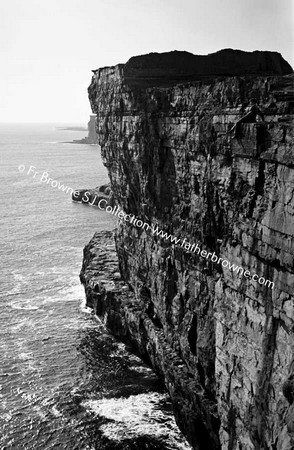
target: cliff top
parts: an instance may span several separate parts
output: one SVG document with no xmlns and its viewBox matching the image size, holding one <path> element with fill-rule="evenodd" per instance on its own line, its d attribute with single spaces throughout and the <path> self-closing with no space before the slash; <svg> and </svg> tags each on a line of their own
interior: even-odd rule
<svg viewBox="0 0 294 450">
<path fill-rule="evenodd" d="M 174 51 L 162 53 L 151 53 L 144 55 L 132 57 L 124 64 L 119 65 L 123 70 L 124 78 L 127 84 L 142 86 L 163 86 L 186 81 L 195 81 L 218 76 L 232 76 L 253 75 L 270 76 L 291 74 L 293 70 L 289 63 L 284 59 L 280 53 L 268 51 L 257 51 L 249 52 L 231 49 L 224 49 L 217 52 L 206 55 L 197 55 L 184 51 Z"/>
</svg>

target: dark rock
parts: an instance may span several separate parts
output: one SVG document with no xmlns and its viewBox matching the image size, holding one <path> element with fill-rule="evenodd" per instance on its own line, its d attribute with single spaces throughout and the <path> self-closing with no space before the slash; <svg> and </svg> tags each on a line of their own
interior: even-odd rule
<svg viewBox="0 0 294 450">
<path fill-rule="evenodd" d="M 283 58 L 279 53 L 261 51 L 247 52 L 239 50 L 225 49 L 208 55 L 195 55 L 191 53 L 183 51 L 177 51 L 162 53 L 152 53 L 145 55 L 132 57 L 124 66 L 124 74 L 125 80 L 128 84 L 133 85 L 159 86 L 168 85 L 178 82 L 201 80 L 205 78 L 220 76 L 267 75 L 285 75 L 293 72 L 292 68 Z"/>
<path fill-rule="evenodd" d="M 294 375 L 291 375 L 285 382 L 282 387 L 284 397 L 286 398 L 289 403 L 289 404 L 293 404 L 294 400 Z"/>
</svg>

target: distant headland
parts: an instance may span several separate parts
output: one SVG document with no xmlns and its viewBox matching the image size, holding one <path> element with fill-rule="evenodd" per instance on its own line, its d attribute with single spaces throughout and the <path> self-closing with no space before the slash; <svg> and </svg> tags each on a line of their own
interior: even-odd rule
<svg viewBox="0 0 294 450">
<path fill-rule="evenodd" d="M 66 127 L 57 127 L 58 130 L 71 131 L 87 131 L 88 129 L 87 127 L 79 126 L 70 126 Z"/>
<path fill-rule="evenodd" d="M 69 143 L 80 144 L 98 144 L 98 137 L 96 132 L 95 123 L 96 115 L 90 115 L 90 120 L 89 120 L 87 128 L 86 127 L 78 126 L 61 127 L 57 128 L 60 130 L 81 131 L 88 131 L 88 136 L 85 137 L 81 139 L 76 139 L 72 141 L 67 142 Z"/>
</svg>

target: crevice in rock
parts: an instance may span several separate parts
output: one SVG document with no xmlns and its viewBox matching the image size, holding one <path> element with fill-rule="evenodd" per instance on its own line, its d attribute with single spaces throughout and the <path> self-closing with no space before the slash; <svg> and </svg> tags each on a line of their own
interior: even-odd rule
<svg viewBox="0 0 294 450">
<path fill-rule="evenodd" d="M 268 133 L 267 134 L 267 129 L 265 125 L 260 123 L 261 124 L 257 124 L 256 129 L 256 144 L 257 156 L 261 155 L 266 149 L 266 140 Z"/>
<path fill-rule="evenodd" d="M 251 420 L 251 439 L 256 449 L 257 450 L 269 450 L 267 436 L 265 432 L 268 428 L 267 423 L 267 418 L 269 411 L 269 398 L 271 387 L 271 379 L 274 361 L 274 357 L 276 348 L 276 337 L 279 324 L 279 319 L 272 316 L 272 305 L 270 300 L 268 300 L 266 306 L 267 314 L 264 328 L 265 332 L 264 335 L 262 353 L 263 357 L 262 366 L 260 371 L 256 388 L 256 393 L 254 399 Z"/>
<path fill-rule="evenodd" d="M 228 414 L 228 427 L 229 435 L 228 450 L 235 450 L 236 448 L 236 410 L 234 406 L 230 406 L 230 408 Z"/>
<path fill-rule="evenodd" d="M 161 321 L 157 313 L 156 312 L 154 304 L 152 301 L 150 301 L 146 310 L 146 313 L 153 323 L 157 328 L 163 329 L 163 326 Z"/>
<path fill-rule="evenodd" d="M 188 340 L 191 352 L 192 352 L 192 354 L 196 356 L 197 354 L 196 347 L 197 349 L 197 315 L 195 314 L 194 313 L 191 325 L 188 332 Z"/>
<path fill-rule="evenodd" d="M 262 196 L 264 192 L 264 188 L 265 176 L 264 171 L 265 173 L 265 161 L 261 160 L 260 160 L 259 164 L 259 168 L 258 175 L 255 181 L 255 184 L 254 193 L 249 203 L 248 210 L 248 216 L 249 218 L 253 217 L 253 213 L 256 206 L 256 204 L 258 196 Z"/>
</svg>

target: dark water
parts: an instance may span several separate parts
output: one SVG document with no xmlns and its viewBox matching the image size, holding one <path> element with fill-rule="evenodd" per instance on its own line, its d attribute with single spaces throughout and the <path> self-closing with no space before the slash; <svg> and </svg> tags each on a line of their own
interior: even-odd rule
<svg viewBox="0 0 294 450">
<path fill-rule="evenodd" d="M 153 373 L 123 345 L 114 340 L 83 305 L 84 293 L 78 278 L 82 260 L 82 249 L 96 231 L 113 228 L 115 218 L 103 211 L 71 202 L 71 195 L 55 187 L 58 182 L 66 187 L 79 188 L 96 186 L 109 181 L 96 146 L 60 143 L 83 137 L 85 132 L 60 131 L 53 125 L 0 125 L 0 137 L 2 174 L 1 193 L 1 261 L 0 354 L 1 358 L 0 377 L 0 443 L 1 449 L 189 449 L 175 424 L 170 403 Z M 45 184 L 41 179 L 44 170 L 57 183 Z M 34 166 L 32 172 L 28 174 L 29 166 Z"/>
</svg>

